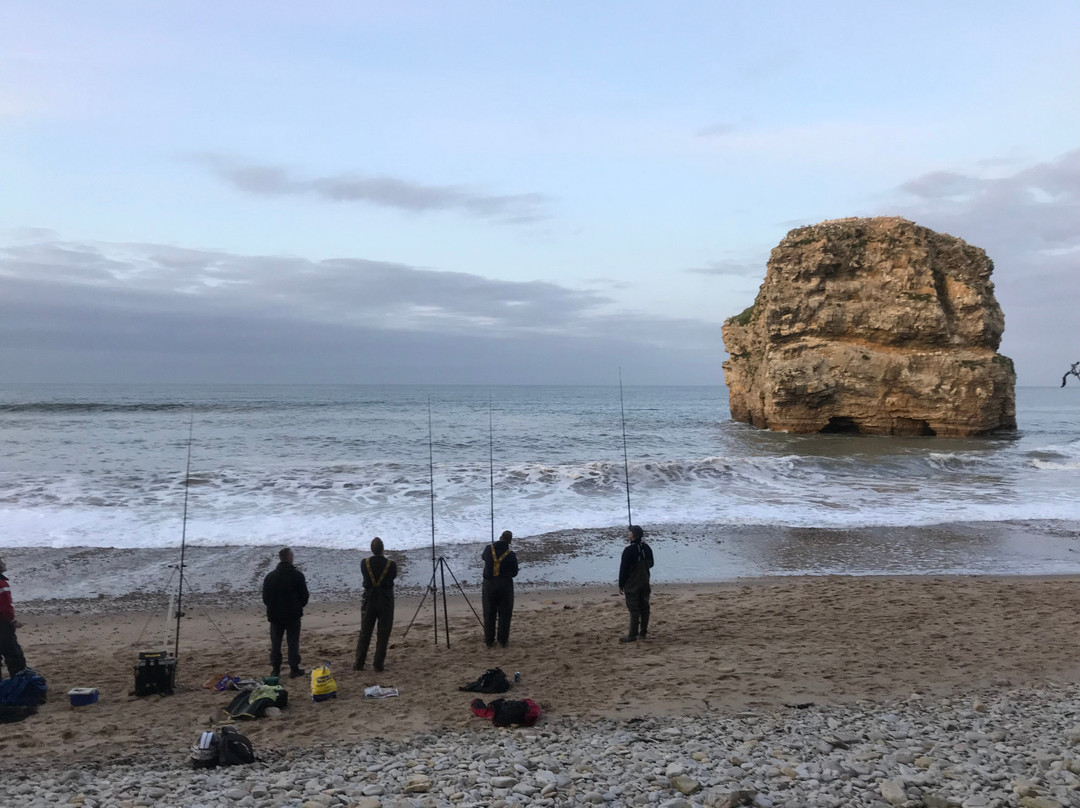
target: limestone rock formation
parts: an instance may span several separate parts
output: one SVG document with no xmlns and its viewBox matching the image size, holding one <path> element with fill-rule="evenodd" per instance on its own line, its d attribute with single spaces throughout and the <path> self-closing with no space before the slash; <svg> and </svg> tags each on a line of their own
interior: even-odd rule
<svg viewBox="0 0 1080 808">
<path fill-rule="evenodd" d="M 723 364 L 733 419 L 765 428 L 796 433 L 855 432 L 866 434 L 968 436 L 1015 427 L 1015 374 L 1011 360 L 997 353 L 1005 318 L 993 294 L 992 262 L 982 249 L 899 218 L 849 218 L 791 230 L 771 253 L 765 279 L 752 307 L 725 322 L 722 335 L 730 358 Z"/>
</svg>

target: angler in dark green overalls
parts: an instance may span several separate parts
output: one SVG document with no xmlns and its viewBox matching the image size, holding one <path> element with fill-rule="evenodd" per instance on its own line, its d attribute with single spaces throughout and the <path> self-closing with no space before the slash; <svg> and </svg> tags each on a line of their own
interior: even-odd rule
<svg viewBox="0 0 1080 808">
<path fill-rule="evenodd" d="M 383 670 L 389 640 L 393 625 L 394 611 L 394 593 L 393 586 L 397 571 L 396 563 L 385 558 L 383 542 L 378 536 L 371 541 L 372 556 L 362 562 L 363 585 L 361 627 L 356 649 L 354 669 L 363 671 L 373 631 L 377 633 L 376 645 L 373 667 L 378 673 Z"/>
<path fill-rule="evenodd" d="M 485 547 L 481 555 L 484 564 L 482 591 L 485 645 L 492 647 L 497 640 L 502 647 L 506 647 L 508 643 L 514 600 L 513 578 L 518 574 L 518 564 L 516 554 L 510 550 L 511 531 L 506 530 L 501 535 L 499 540 Z"/>
</svg>

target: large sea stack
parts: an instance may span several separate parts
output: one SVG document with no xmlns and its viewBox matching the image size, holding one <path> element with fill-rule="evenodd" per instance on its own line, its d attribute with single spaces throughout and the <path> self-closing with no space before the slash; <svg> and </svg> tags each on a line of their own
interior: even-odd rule
<svg viewBox="0 0 1080 808">
<path fill-rule="evenodd" d="M 723 364 L 733 418 L 762 428 L 797 433 L 838 432 L 891 435 L 972 436 L 1015 427 L 1015 374 L 1011 360 L 997 353 L 1005 322 L 990 279 L 994 265 L 982 249 L 899 218 L 848 218 L 791 230 L 771 253 L 764 281 L 752 307 L 725 322 L 722 335 L 730 358 Z"/>
</svg>

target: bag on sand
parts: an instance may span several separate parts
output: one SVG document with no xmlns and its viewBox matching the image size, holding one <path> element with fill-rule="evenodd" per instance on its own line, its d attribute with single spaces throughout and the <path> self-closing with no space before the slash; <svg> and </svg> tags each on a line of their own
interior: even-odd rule
<svg viewBox="0 0 1080 808">
<path fill-rule="evenodd" d="M 475 681 L 459 688 L 462 691 L 489 693 L 499 693 L 506 692 L 510 687 L 509 681 L 505 673 L 499 668 L 494 668 L 486 671 Z"/>
<path fill-rule="evenodd" d="M 0 682 L 0 705 L 6 706 L 29 707 L 36 707 L 46 701 L 48 688 L 45 679 L 30 668 L 24 668 L 12 677 Z"/>
<path fill-rule="evenodd" d="M 262 717 L 269 707 L 286 708 L 288 703 L 288 692 L 280 686 L 268 685 L 262 685 L 254 690 L 240 693 L 231 701 L 225 712 L 234 719 L 256 719 Z"/>
<path fill-rule="evenodd" d="M 219 764 L 224 766 L 249 764 L 255 762 L 255 753 L 250 740 L 230 725 L 221 728 L 218 751 L 219 755 L 218 760 Z"/>
<path fill-rule="evenodd" d="M 479 717 L 491 719 L 495 726 L 505 727 L 514 724 L 526 726 L 533 726 L 541 716 L 541 707 L 531 699 L 515 700 L 497 699 L 486 705 L 481 699 L 474 699 L 471 703 L 472 712 Z"/>
<path fill-rule="evenodd" d="M 337 685 L 331 670 L 330 662 L 324 662 L 322 666 L 313 669 L 311 673 L 311 683 L 312 701 L 319 702 L 337 697 Z"/>
<path fill-rule="evenodd" d="M 218 754 L 219 738 L 218 733 L 211 731 L 202 732 L 199 740 L 191 746 L 190 758 L 193 769 L 214 768 L 218 763 Z"/>
<path fill-rule="evenodd" d="M 232 725 L 222 727 L 219 732 L 207 731 L 202 733 L 198 742 L 192 745 L 190 758 L 193 768 L 198 769 L 249 764 L 255 762 L 255 754 L 250 740 L 236 730 Z"/>
</svg>

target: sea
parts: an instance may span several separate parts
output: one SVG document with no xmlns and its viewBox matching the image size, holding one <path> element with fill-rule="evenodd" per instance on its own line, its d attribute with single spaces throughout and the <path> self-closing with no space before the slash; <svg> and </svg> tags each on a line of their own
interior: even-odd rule
<svg viewBox="0 0 1080 808">
<path fill-rule="evenodd" d="M 723 386 L 331 386 L 5 385 L 0 388 L 0 535 L 9 547 L 173 548 L 181 538 L 193 546 L 283 545 L 353 549 L 376 534 L 398 549 L 485 541 L 507 527 L 519 537 L 639 523 L 654 531 L 664 525 L 848 529 L 1035 520 L 1080 523 L 1080 387 L 1017 389 L 1017 431 L 972 439 L 794 435 L 759 430 L 731 420 Z"/>
</svg>

